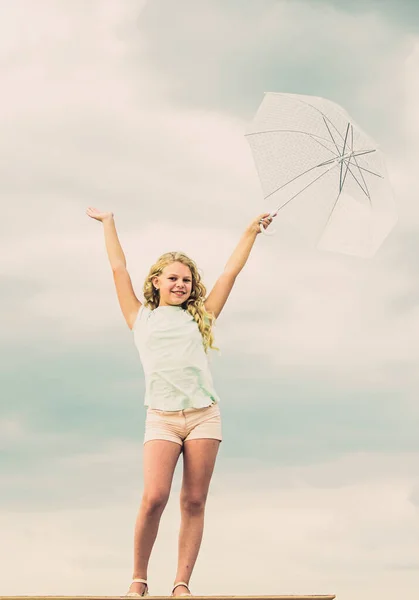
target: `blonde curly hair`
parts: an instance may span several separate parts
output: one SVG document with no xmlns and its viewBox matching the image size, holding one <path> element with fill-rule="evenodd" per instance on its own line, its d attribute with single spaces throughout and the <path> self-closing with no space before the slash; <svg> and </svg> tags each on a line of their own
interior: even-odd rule
<svg viewBox="0 0 419 600">
<path fill-rule="evenodd" d="M 186 266 L 190 269 L 192 277 L 192 287 L 190 296 L 181 306 L 189 312 L 197 323 L 200 332 L 202 336 L 205 352 L 207 353 L 209 349 L 220 350 L 214 345 L 214 337 L 212 331 L 213 324 L 216 316 L 206 311 L 204 304 L 206 296 L 206 288 L 203 283 L 196 263 L 182 252 L 169 252 L 162 255 L 151 268 L 144 283 L 143 290 L 145 301 L 145 306 L 153 310 L 160 305 L 159 290 L 156 290 L 152 282 L 154 278 L 160 275 L 165 267 L 175 262 L 179 262 Z"/>
</svg>

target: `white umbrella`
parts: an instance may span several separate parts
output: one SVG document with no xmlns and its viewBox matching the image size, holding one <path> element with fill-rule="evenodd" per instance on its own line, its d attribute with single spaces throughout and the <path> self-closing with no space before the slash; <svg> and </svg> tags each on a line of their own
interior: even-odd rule
<svg viewBox="0 0 419 600">
<path fill-rule="evenodd" d="M 297 227 L 314 240 L 319 248 L 365 257 L 372 257 L 397 221 L 396 207 L 386 171 L 383 155 L 376 144 L 349 116 L 344 109 L 332 101 L 318 97 L 280 93 L 267 93 L 246 133 L 252 152 L 263 190 L 265 200 L 275 207 L 270 214 Z"/>
</svg>

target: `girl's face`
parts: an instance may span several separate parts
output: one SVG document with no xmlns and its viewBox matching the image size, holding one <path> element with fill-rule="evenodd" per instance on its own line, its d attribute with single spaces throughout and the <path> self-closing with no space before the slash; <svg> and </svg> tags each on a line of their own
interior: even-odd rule
<svg viewBox="0 0 419 600">
<path fill-rule="evenodd" d="M 181 306 L 189 297 L 192 290 L 192 276 L 189 267 L 179 262 L 174 262 L 164 268 L 161 274 L 153 279 L 153 284 L 160 292 L 160 297 L 159 306 Z"/>
</svg>

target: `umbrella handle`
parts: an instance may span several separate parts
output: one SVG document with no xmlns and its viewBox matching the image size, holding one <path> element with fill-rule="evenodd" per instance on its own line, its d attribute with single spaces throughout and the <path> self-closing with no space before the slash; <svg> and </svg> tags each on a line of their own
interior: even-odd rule
<svg viewBox="0 0 419 600">
<path fill-rule="evenodd" d="M 260 223 L 260 232 L 266 236 L 270 236 L 275 235 L 276 231 L 277 230 L 275 230 L 268 232 L 268 230 L 264 228 L 262 223 Z M 277 211 L 274 211 L 270 213 L 270 215 L 273 219 L 277 214 Z"/>
</svg>

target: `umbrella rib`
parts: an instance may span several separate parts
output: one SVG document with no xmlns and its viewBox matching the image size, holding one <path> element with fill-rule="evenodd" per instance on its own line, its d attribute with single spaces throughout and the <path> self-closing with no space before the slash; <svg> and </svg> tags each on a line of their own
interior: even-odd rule
<svg viewBox="0 0 419 600">
<path fill-rule="evenodd" d="M 341 179 L 340 186 L 340 194 L 342 191 L 343 187 L 346 180 L 347 175 L 351 158 L 351 156 L 346 164 L 346 161 L 345 163 L 346 167 L 345 174 L 343 178 L 343 182 Z M 352 124 L 348 122 L 347 135 L 346 133 L 345 143 L 346 145 L 346 140 L 350 127 L 351 135 L 351 153 L 353 156 L 353 128 Z M 341 162 L 341 175 L 342 173 L 343 166 Z"/>
<path fill-rule="evenodd" d="M 301 173 L 277 188 L 264 197 L 264 199 L 267 199 L 277 192 L 296 180 L 301 177 L 321 166 L 325 166 L 327 164 L 331 164 L 329 160 L 328 162 L 319 164 L 312 167 Z M 369 171 L 363 167 L 357 165 L 359 169 L 366 170 L 368 173 Z M 331 169 L 326 170 L 320 177 L 325 174 Z M 362 187 L 351 172 L 353 176 L 362 189 Z M 368 197 L 368 192 L 367 194 L 364 189 L 363 191 Z M 380 177 L 382 177 L 372 172 L 371 173 Z M 312 182 L 313 184 L 319 177 Z M 345 161 L 345 163 L 349 168 L 349 166 Z M 308 188 L 304 188 L 303 191 Z M 345 176 L 346 179 L 346 173 Z"/>
<path fill-rule="evenodd" d="M 346 179 L 347 172 L 348 172 L 352 157 L 359 171 L 367 191 L 367 196 L 371 205 L 371 199 L 368 188 L 367 184 L 363 175 L 362 170 L 364 170 L 376 176 L 381 177 L 380 175 L 368 170 L 364 168 L 359 165 L 353 150 L 353 142 L 354 138 L 353 133 L 353 126 L 351 123 L 351 151 L 352 155 L 349 160 L 347 164 L 347 168 L 345 174 L 344 180 L 340 191 L 342 191 L 342 188 Z M 365 151 L 356 155 L 361 155 L 366 154 L 372 151 Z M 359 183 L 351 171 L 351 174 L 357 182 L 359 185 Z M 361 187 L 362 190 L 362 186 Z"/>
<path fill-rule="evenodd" d="M 369 150 L 354 152 L 352 151 L 353 156 L 363 156 L 363 155 L 372 153 L 378 151 L 375 149 L 371 149 Z"/>
<path fill-rule="evenodd" d="M 365 185 L 365 189 L 366 188 L 365 190 L 362 185 L 358 180 L 350 168 L 349 163 L 348 161 L 348 170 L 356 182 L 364 193 L 368 198 L 371 202 L 371 200 L 369 192 L 367 185 Z M 365 179 L 364 182 L 365 184 Z"/>
<path fill-rule="evenodd" d="M 336 131 L 341 138 L 344 139 L 343 136 L 339 130 L 327 115 L 326 115 L 318 108 L 306 101 L 301 100 L 303 99 L 298 98 L 298 101 L 312 108 L 322 115 L 323 119 L 329 121 L 329 122 Z"/>
<path fill-rule="evenodd" d="M 350 126 L 350 123 L 348 123 L 343 147 L 341 156 L 344 156 L 345 154 L 347 140 Z M 341 161 L 340 170 L 340 192 L 342 191 L 342 187 L 344 182 L 344 179 L 342 182 L 343 164 L 344 161 Z M 347 170 L 346 168 L 345 177 L 346 179 Z"/>
<path fill-rule="evenodd" d="M 312 139 L 324 148 L 330 152 L 336 157 L 339 156 L 333 152 L 333 150 L 329 148 L 320 142 L 318 138 L 317 140 L 312 134 L 308 134 Z M 323 139 L 322 137 L 321 139 Z M 326 141 L 328 141 L 327 139 Z"/>
<path fill-rule="evenodd" d="M 306 100 L 302 100 L 304 99 L 300 98 L 294 98 L 294 100 L 299 102 L 314 109 L 314 110 L 318 112 L 323 116 L 325 116 L 323 112 L 318 108 Z M 333 126 L 342 138 L 343 140 L 343 137 L 338 130 L 331 121 L 330 121 Z M 288 94 L 286 94 L 279 92 L 280 93 L 276 93 L 276 95 L 286 96 Z M 338 108 L 342 109 L 336 105 L 334 105 Z"/>
<path fill-rule="evenodd" d="M 340 190 L 340 194 L 342 191 L 343 187 L 346 180 L 347 174 L 349 169 L 350 159 L 347 161 L 341 161 L 344 162 L 345 162 L 346 168 L 345 173 L 343 179 L 343 181 L 341 181 Z M 342 163 L 341 162 L 341 167 L 342 167 Z"/>
<path fill-rule="evenodd" d="M 337 157 L 340 154 L 335 154 L 333 150 L 322 144 L 319 140 L 322 140 L 329 143 L 329 139 L 307 132 L 299 130 L 283 129 L 273 129 L 271 130 L 262 131 L 258 132 L 254 132 L 245 134 L 245 137 L 248 137 L 258 135 L 263 135 L 267 133 L 276 133 L 280 132 L 287 133 L 300 133 L 308 136 L 318 143 L 327 150 L 333 154 Z"/>
<path fill-rule="evenodd" d="M 277 208 L 275 212 L 277 212 L 283 208 L 304 191 L 318 180 L 325 175 L 331 170 L 329 169 L 328 169 L 317 177 L 311 182 L 293 196 L 288 200 L 284 204 Z M 283 186 L 282 186 L 276 190 L 268 195 L 269 196 L 265 196 L 265 199 L 269 198 L 269 197 L 277 191 L 279 191 Z"/>
<path fill-rule="evenodd" d="M 333 213 L 339 200 L 341 193 L 341 191 L 340 190 L 335 201 L 333 205 L 332 209 L 324 226 L 324 229 L 325 231 L 329 223 Z"/>
<path fill-rule="evenodd" d="M 323 166 L 328 164 L 332 164 L 334 162 L 340 162 L 343 160 L 350 158 L 367 154 L 373 152 L 377 151 L 375 150 L 367 150 L 369 151 L 357 152 L 352 152 L 346 155 L 342 154 L 338 156 L 335 157 L 335 159 L 329 159 L 321 163 L 320 162 L 318 166 Z"/>
<path fill-rule="evenodd" d="M 334 138 L 327 123 L 325 116 L 321 113 L 323 117 L 323 120 L 325 124 L 331 138 L 335 146 L 337 151 L 338 151 L 339 155 L 341 155 L 340 152 L 342 151 L 340 151 Z"/>
<path fill-rule="evenodd" d="M 368 169 L 359 165 L 357 161 L 356 161 L 356 165 L 361 171 L 365 171 L 366 172 L 382 179 L 384 178 L 383 176 Z M 356 160 L 355 157 L 351 157 L 355 160 Z"/>
<path fill-rule="evenodd" d="M 371 204 L 371 199 L 367 183 L 361 170 L 359 167 L 358 163 L 355 156 L 353 158 L 358 169 L 363 182 L 366 190 L 367 190 L 367 195 Z"/>
<path fill-rule="evenodd" d="M 308 102 L 300 98 L 296 98 L 297 101 L 310 107 L 314 110 L 321 114 L 324 120 L 326 120 L 327 119 L 332 126 L 336 131 L 341 138 L 344 139 L 343 136 L 338 129 L 330 119 L 328 116 L 323 113 L 320 109 Z M 281 93 L 280 95 L 285 95 Z M 331 136 L 332 138 L 333 140 L 333 136 Z"/>
<path fill-rule="evenodd" d="M 376 173 L 365 167 L 361 167 L 361 166 L 356 159 L 357 156 L 363 156 L 366 154 L 371 154 L 371 152 L 376 152 L 376 150 L 366 150 L 363 152 L 352 152 L 350 156 L 349 157 L 349 161 L 354 160 L 356 165 L 360 171 L 365 171 L 366 173 L 370 173 L 371 175 L 375 175 L 376 177 L 380 177 L 380 179 L 384 179 L 384 177 L 378 173 Z M 367 184 L 365 184 L 365 187 L 367 187 Z"/>
<path fill-rule="evenodd" d="M 270 192 L 265 198 L 266 199 L 268 198 L 285 187 L 299 178 L 316 169 L 320 166 L 323 166 L 323 164 L 319 164 L 321 165 L 315 165 L 302 173 L 301 173 L 274 190 L 274 191 Z M 322 175 L 326 173 L 330 170 L 330 168 L 326 171 Z"/>
<path fill-rule="evenodd" d="M 382 176 L 369 170 L 365 168 L 360 166 L 357 160 L 357 156 L 359 156 L 367 154 L 376 151 L 374 150 L 370 151 L 367 151 L 359 153 L 354 153 L 354 155 L 350 158 L 353 158 L 354 162 L 360 173 L 360 175 L 367 191 L 366 194 L 370 201 L 371 203 L 371 199 L 367 183 L 362 172 L 362 170 L 363 170 L 381 178 L 383 178 Z M 356 179 L 354 175 L 351 173 L 355 179 Z"/>
<path fill-rule="evenodd" d="M 363 167 L 359 165 L 356 157 L 371 153 L 377 151 L 374 149 L 356 153 L 353 150 L 353 127 L 350 123 L 351 131 L 351 152 L 352 154 L 347 162 L 345 161 L 347 167 L 344 179 L 341 185 L 340 190 L 341 192 L 348 170 L 349 170 L 352 176 L 361 188 L 368 198 L 371 204 L 371 199 L 369 191 L 368 186 L 362 172 Z M 362 179 L 365 189 L 364 189 L 350 169 L 351 159 L 353 159 Z M 375 175 L 381 177 L 379 174 L 376 174 L 371 171 L 368 171 L 368 169 L 363 169 Z M 342 163 L 341 166 L 342 169 Z"/>
<path fill-rule="evenodd" d="M 342 139 L 343 140 L 344 138 L 342 134 L 338 129 L 334 123 L 333 123 L 329 117 L 322 112 L 320 111 L 324 119 L 328 121 L 333 128 L 334 128 L 337 133 Z"/>
<path fill-rule="evenodd" d="M 328 116 L 323 113 L 320 109 L 309 102 L 300 98 L 295 98 L 295 100 L 305 105 L 310 107 L 317 112 L 322 115 L 324 121 L 331 137 L 336 146 L 336 142 L 330 132 L 328 125 L 327 127 L 326 118 L 331 125 L 342 139 L 344 139 L 342 134 Z M 352 142 L 351 149 L 353 152 L 353 127 L 351 122 L 352 132 Z M 278 95 L 284 96 L 286 94 L 278 93 Z M 341 107 L 336 107 L 338 108 L 342 110 Z M 348 115 L 344 112 L 343 114 Z"/>
</svg>

